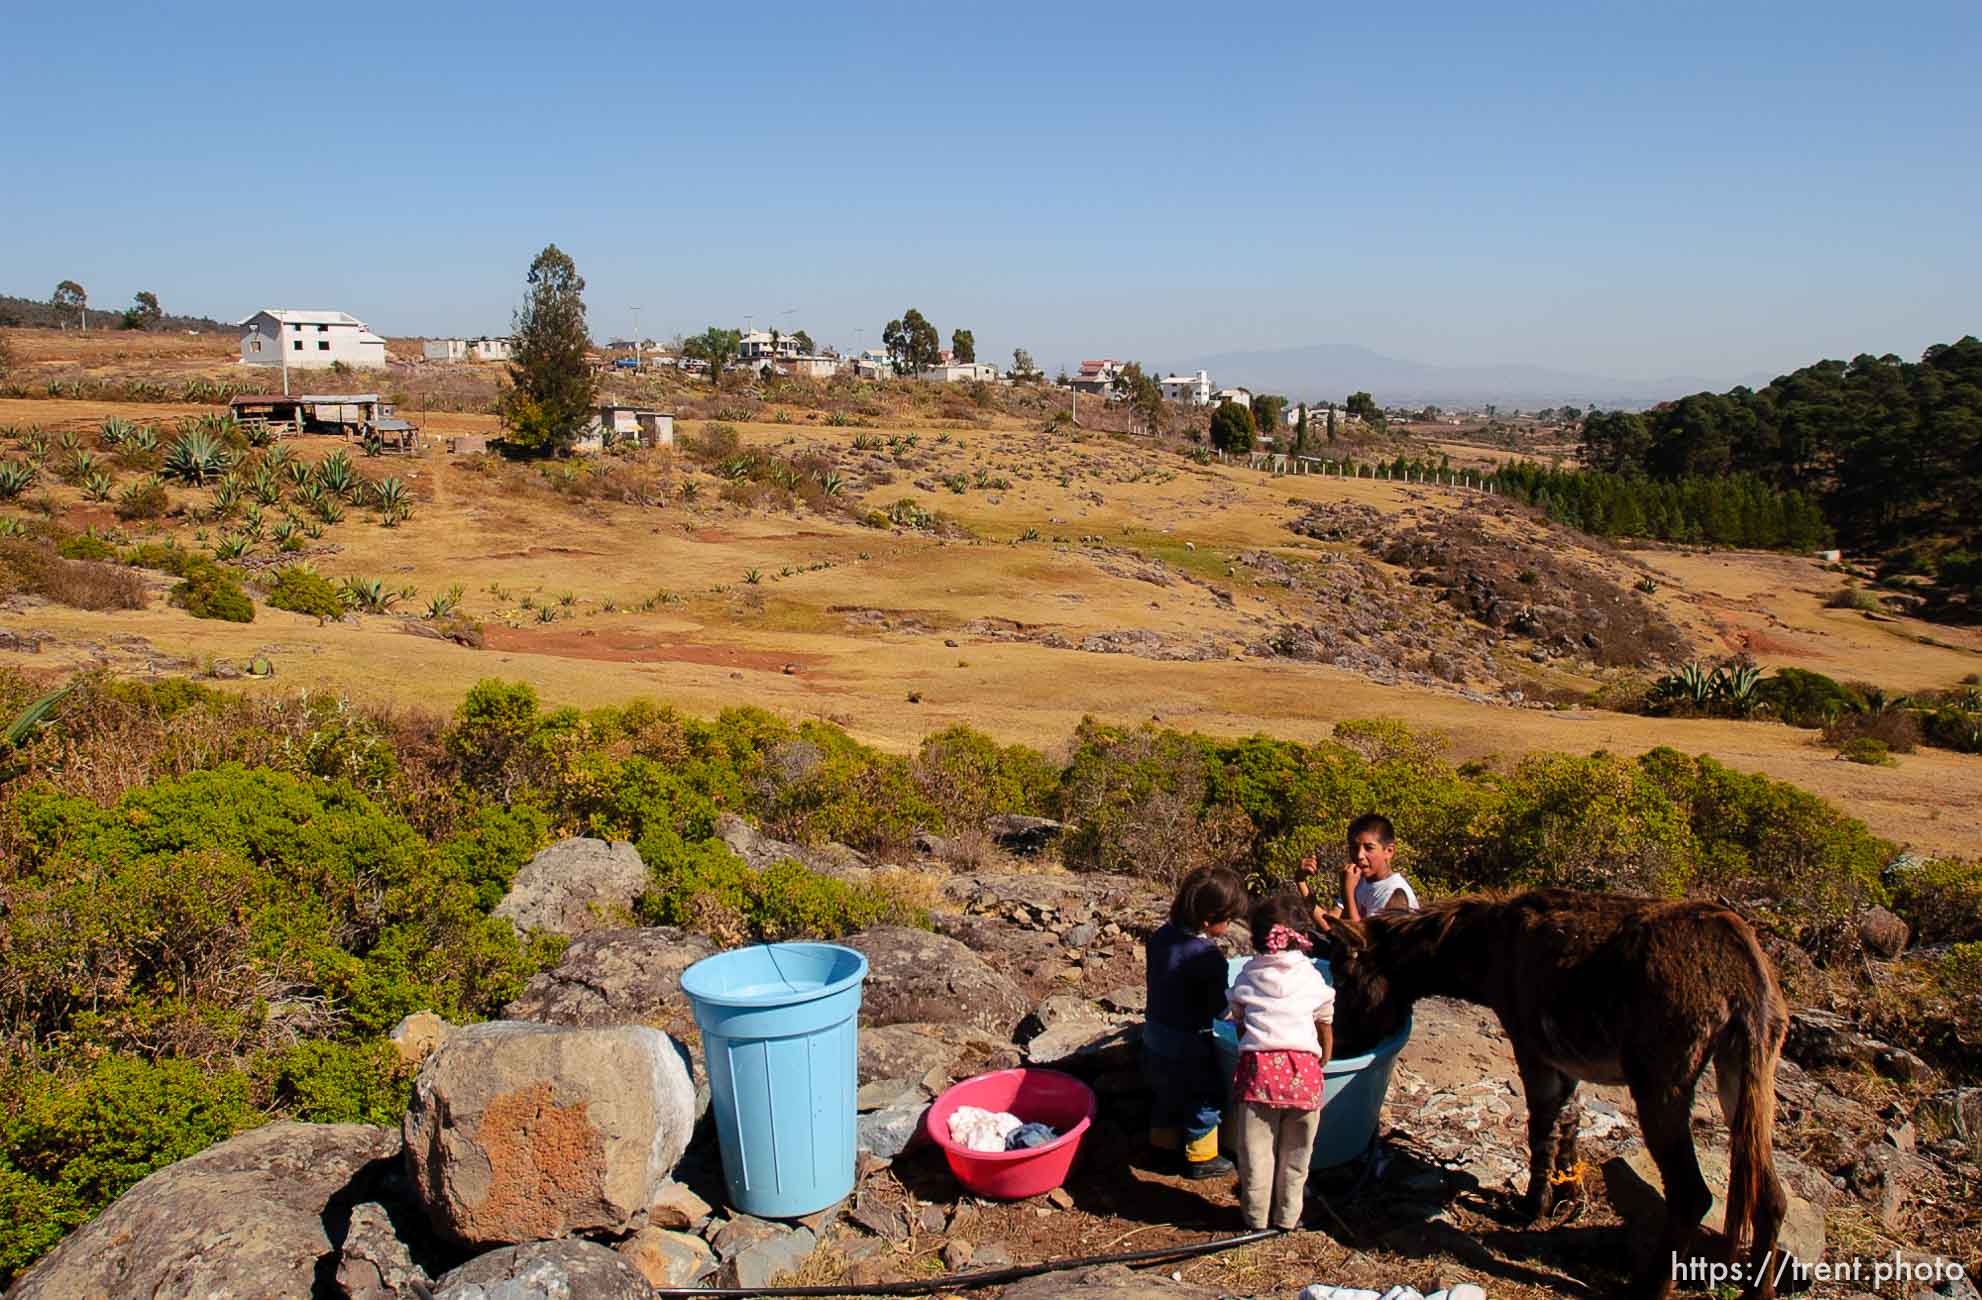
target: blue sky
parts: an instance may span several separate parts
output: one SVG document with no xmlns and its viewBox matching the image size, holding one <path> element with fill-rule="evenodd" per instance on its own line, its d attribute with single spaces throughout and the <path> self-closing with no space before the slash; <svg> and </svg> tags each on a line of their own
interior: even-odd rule
<svg viewBox="0 0 1982 1300">
<path fill-rule="evenodd" d="M 1982 46 L 1982 6 L 1586 4 L 1510 12 L 1479 5 L 1006 6 L 980 13 L 931 6 L 547 8 L 495 1 L 473 6 L 14 5 L 0 47 L 0 291 L 42 298 L 68 277 L 109 308 L 148 288 L 169 308 L 233 319 L 264 306 L 343 308 L 392 335 L 505 331 L 530 259 L 549 241 L 571 253 L 586 279 L 594 333 L 659 336 L 754 318 L 850 347 L 914 304 L 944 331 L 968 325 L 988 360 L 1024 345 L 1048 367 L 1098 354 L 1171 362 L 1207 354 L 1341 341 L 1432 364 L 1524 363 L 1638 380 L 1680 373 L 1719 380 L 1867 351 L 1904 355 L 1981 329 L 1982 98 L 1971 84 Z"/>
</svg>

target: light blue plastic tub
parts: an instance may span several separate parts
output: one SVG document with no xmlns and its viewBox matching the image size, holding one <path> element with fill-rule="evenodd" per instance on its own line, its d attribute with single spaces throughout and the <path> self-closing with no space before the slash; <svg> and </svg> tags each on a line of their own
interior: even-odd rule
<svg viewBox="0 0 1982 1300">
<path fill-rule="evenodd" d="M 1413 1023 L 1408 1016 L 1402 1028 L 1367 1054 L 1330 1060 L 1325 1068 L 1324 1104 L 1315 1142 L 1312 1170 L 1345 1164 L 1365 1152 L 1375 1134 L 1397 1056 L 1410 1037 Z M 1237 1068 L 1239 1052 L 1235 1028 L 1230 1020 L 1214 1021 L 1215 1044 L 1221 1069 L 1228 1080 Z M 1228 960 L 1228 988 L 1249 958 L 1237 957 Z M 1333 987 L 1328 961 L 1315 957 L 1314 964 Z"/>
<path fill-rule="evenodd" d="M 725 951 L 694 963 L 680 977 L 702 1037 L 721 1156 L 730 1202 L 738 1211 L 765 1218 L 790 1218 L 818 1211 L 849 1195 L 854 1185 L 857 1076 L 857 1017 L 867 960 L 854 949 L 824 943 L 782 943 Z"/>
</svg>

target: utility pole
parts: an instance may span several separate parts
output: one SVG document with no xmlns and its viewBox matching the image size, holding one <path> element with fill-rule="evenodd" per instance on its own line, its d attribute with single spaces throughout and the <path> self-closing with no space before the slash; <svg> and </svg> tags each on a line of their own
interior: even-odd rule
<svg viewBox="0 0 1982 1300">
<path fill-rule="evenodd" d="M 636 375 L 641 369 L 641 336 L 639 324 L 639 314 L 642 309 L 638 306 L 631 306 L 634 322 L 634 355 L 636 363 L 635 369 Z"/>
</svg>

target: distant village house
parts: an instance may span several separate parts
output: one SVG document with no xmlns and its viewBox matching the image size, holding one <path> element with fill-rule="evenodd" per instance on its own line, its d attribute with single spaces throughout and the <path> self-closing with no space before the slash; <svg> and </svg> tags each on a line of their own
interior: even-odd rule
<svg viewBox="0 0 1982 1300">
<path fill-rule="evenodd" d="M 1070 386 L 1077 391 L 1106 397 L 1111 395 L 1117 378 L 1126 364 L 1113 358 L 1082 360 L 1078 374 L 1070 379 Z"/>
<path fill-rule="evenodd" d="M 1168 401 L 1187 406 L 1202 407 L 1211 405 L 1212 388 L 1208 373 L 1200 368 L 1194 375 L 1169 375 L 1159 381 L 1163 397 Z"/>
<path fill-rule="evenodd" d="M 448 361 L 462 361 L 470 359 L 483 362 L 511 360 L 513 356 L 514 339 L 510 337 L 494 337 L 485 336 L 474 339 L 451 338 L 424 340 L 423 353 L 427 360 Z"/>
<path fill-rule="evenodd" d="M 340 362 L 353 368 L 382 368 L 386 363 L 385 340 L 348 313 L 336 311 L 265 309 L 236 323 L 242 331 L 240 342 L 242 364 L 299 369 L 328 369 Z"/>
<path fill-rule="evenodd" d="M 602 403 L 592 419 L 573 444 L 573 449 L 580 451 L 599 451 L 614 443 L 636 442 L 643 447 L 671 447 L 674 442 L 674 417 L 671 413 L 619 403 Z"/>
</svg>

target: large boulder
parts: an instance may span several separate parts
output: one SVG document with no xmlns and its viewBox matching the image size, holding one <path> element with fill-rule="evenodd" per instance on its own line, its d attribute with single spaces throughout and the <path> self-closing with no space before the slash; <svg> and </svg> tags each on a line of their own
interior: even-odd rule
<svg viewBox="0 0 1982 1300">
<path fill-rule="evenodd" d="M 541 850 L 519 869 L 507 894 L 492 912 L 510 921 L 520 934 L 535 930 L 571 935 L 624 924 L 647 882 L 646 867 L 632 843 L 578 837 L 565 840 Z"/>
<path fill-rule="evenodd" d="M 1661 1177 L 1647 1147 L 1635 1141 L 1621 1153 L 1604 1163 L 1602 1170 L 1607 1197 L 1637 1241 L 1648 1249 L 1663 1229 L 1665 1214 Z M 1782 1178 L 1788 1204 L 1777 1244 L 1805 1266 L 1824 1259 L 1825 1211 L 1797 1191 L 1789 1177 Z M 1704 1232 L 1719 1234 L 1725 1231 L 1725 1196 L 1729 1175 L 1729 1157 L 1722 1149 L 1698 1149 L 1700 1171 L 1714 1197 L 1701 1226 Z"/>
<path fill-rule="evenodd" d="M 536 1241 L 504 1248 L 478 1256 L 443 1276 L 433 1293 L 434 1300 L 651 1300 L 652 1286 L 632 1264 L 607 1247 L 583 1240 Z"/>
<path fill-rule="evenodd" d="M 779 840 L 753 827 L 734 813 L 720 815 L 715 827 L 716 834 L 732 852 L 754 870 L 762 870 L 782 860 L 795 861 L 812 871 L 831 876 L 859 879 L 871 869 L 871 862 L 865 855 L 843 844 L 833 843 L 812 847 Z"/>
<path fill-rule="evenodd" d="M 841 942 L 865 954 L 870 968 L 863 987 L 861 1017 L 864 1023 L 876 1025 L 923 1022 L 970 1024 L 1005 1038 L 1030 1007 L 1027 999 L 1015 984 L 958 941 L 918 929 L 884 925 L 863 931 Z"/>
<path fill-rule="evenodd" d="M 692 1024 L 691 1008 L 679 984 L 682 971 L 719 949 L 705 936 L 671 927 L 598 929 L 577 937 L 567 948 L 555 969 L 532 976 L 520 995 L 503 1009 L 506 1019 L 585 1027 L 639 1023 L 675 1030 Z"/>
<path fill-rule="evenodd" d="M 8 1294 L 11 1300 L 63 1300 L 85 1296 L 142 1296 L 158 1300 L 310 1295 L 332 1263 L 354 1205 L 372 1198 L 393 1167 L 402 1144 L 399 1133 L 371 1126 L 277 1122 L 252 1130 L 148 1175 L 24 1274 Z"/>
<path fill-rule="evenodd" d="M 1007 1037 L 968 1025 L 908 1022 L 881 1026 L 861 1026 L 858 1037 L 858 1079 L 862 1085 L 881 1080 L 913 1079 L 922 1081 L 934 1092 L 957 1080 L 1019 1065 L 1020 1054 Z"/>
<path fill-rule="evenodd" d="M 1035 855 L 1061 836 L 1065 828 L 1063 824 L 1055 820 L 1012 813 L 1000 813 L 989 817 L 984 824 L 985 833 L 1001 847 L 1011 852 L 1023 855 Z"/>
<path fill-rule="evenodd" d="M 638 1225 L 687 1147 L 695 1115 L 695 1094 L 678 1046 L 661 1032 L 644 1026 L 569 1028 L 497 1020 L 457 1030 L 426 1062 L 416 1081 L 404 1124 L 407 1165 L 436 1230 L 450 1240 L 472 1245 L 526 1242 L 590 1230 L 620 1233 Z"/>
</svg>

